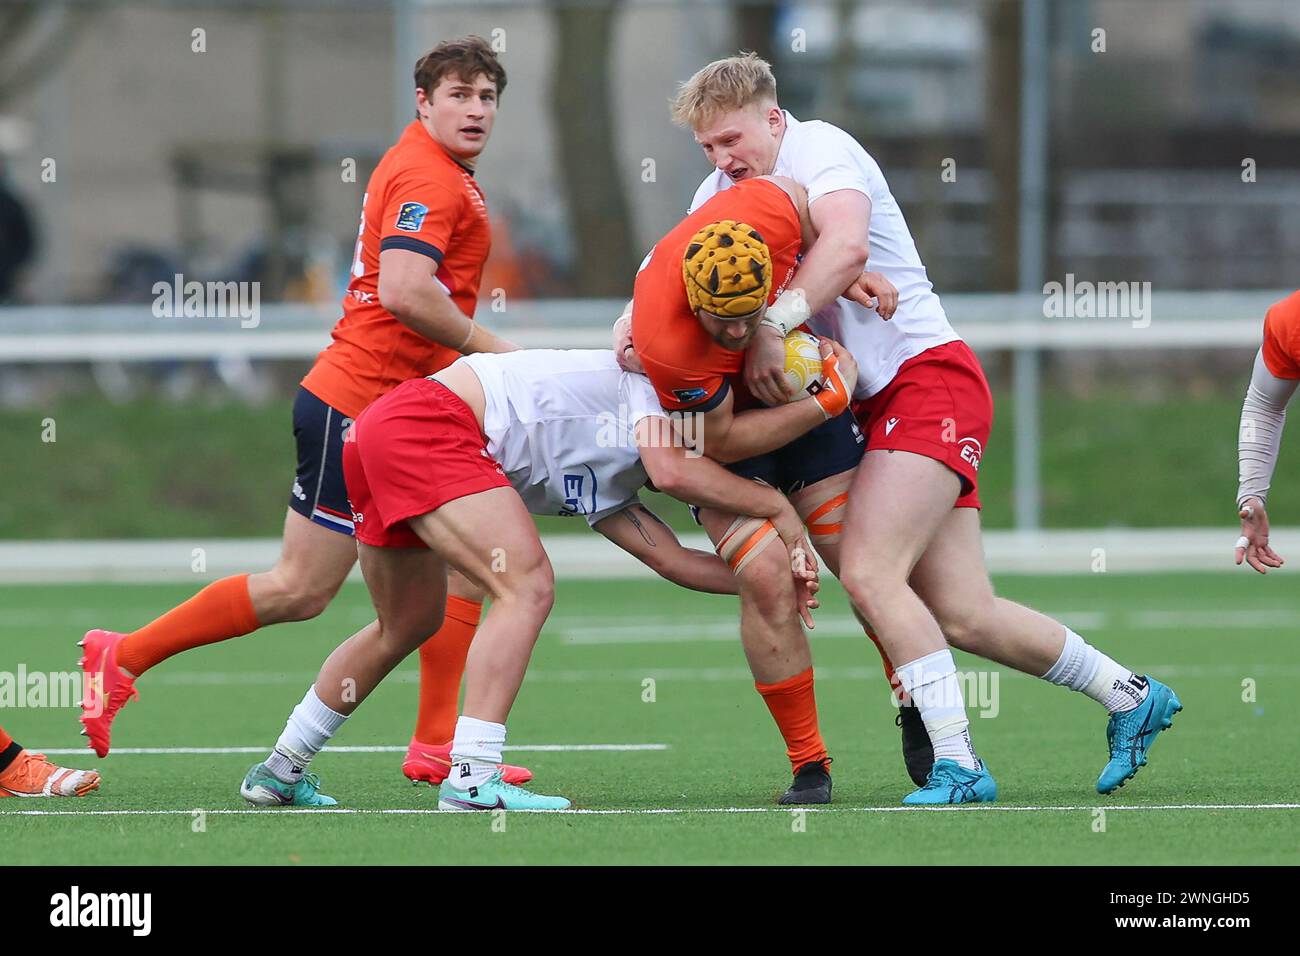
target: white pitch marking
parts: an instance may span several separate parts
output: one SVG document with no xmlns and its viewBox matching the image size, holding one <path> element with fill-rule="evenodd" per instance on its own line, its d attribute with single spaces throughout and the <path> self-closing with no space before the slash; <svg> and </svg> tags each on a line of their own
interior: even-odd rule
<svg viewBox="0 0 1300 956">
<path fill-rule="evenodd" d="M 669 745 L 661 743 L 643 744 L 562 744 L 506 745 L 503 750 L 518 752 L 618 752 L 663 751 L 669 749 Z M 255 746 L 225 747 L 185 747 L 113 748 L 110 755 L 220 755 L 269 753 L 268 745 Z M 323 752 L 328 753 L 406 753 L 407 745 L 377 746 L 327 746 Z M 36 752 L 60 756 L 85 754 L 88 748 L 33 748 Z"/>
<path fill-rule="evenodd" d="M 551 815 L 683 815 L 706 814 L 789 814 L 794 811 L 830 814 L 957 812 L 961 813 L 1024 812 L 1052 813 L 1092 811 L 1100 807 L 1108 811 L 1231 811 L 1300 810 L 1300 803 L 1277 804 L 1105 805 L 1022 806 L 988 805 L 913 807 L 900 806 L 827 808 L 803 807 L 630 808 L 622 809 L 573 809 L 557 811 L 533 810 L 516 810 L 507 812 Z M 311 816 L 344 815 L 451 815 L 451 811 L 417 808 L 285 808 L 205 809 L 200 812 L 215 815 L 262 815 L 304 814 Z M 26 810 L 0 811 L 0 815 L 53 816 L 144 816 L 193 815 L 197 809 L 124 809 L 120 810 Z"/>
</svg>

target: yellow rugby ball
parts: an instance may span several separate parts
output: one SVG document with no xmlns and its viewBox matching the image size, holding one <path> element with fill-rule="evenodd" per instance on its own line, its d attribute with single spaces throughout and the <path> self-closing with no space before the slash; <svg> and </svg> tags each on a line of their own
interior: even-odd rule
<svg viewBox="0 0 1300 956">
<path fill-rule="evenodd" d="M 818 338 L 808 333 L 797 330 L 788 334 L 785 339 L 785 372 L 786 378 L 794 393 L 790 401 L 796 401 L 815 394 L 820 390 L 823 369 Z"/>
</svg>

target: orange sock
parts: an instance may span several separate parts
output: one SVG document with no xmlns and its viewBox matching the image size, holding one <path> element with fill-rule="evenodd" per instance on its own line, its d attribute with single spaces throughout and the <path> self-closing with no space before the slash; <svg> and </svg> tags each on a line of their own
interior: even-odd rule
<svg viewBox="0 0 1300 956">
<path fill-rule="evenodd" d="M 240 636 L 257 629 L 259 625 L 248 590 L 248 574 L 224 578 L 210 584 L 193 597 L 142 628 L 129 634 L 118 646 L 118 665 L 137 677 L 160 662 L 182 651 Z"/>
<path fill-rule="evenodd" d="M 904 704 L 910 704 L 910 697 L 904 689 L 894 670 L 893 665 L 873 629 L 864 623 L 863 625 L 865 633 L 875 646 L 881 658 L 883 669 L 897 700 Z"/>
<path fill-rule="evenodd" d="M 787 745 L 787 754 L 795 771 L 807 763 L 827 759 L 827 753 L 819 730 L 814 688 L 813 669 L 810 667 L 803 672 L 774 684 L 755 683 L 756 689 L 763 697 Z"/>
<path fill-rule="evenodd" d="M 482 611 L 482 603 L 448 595 L 443 626 L 420 647 L 419 711 L 414 737 L 422 743 L 437 746 L 449 743 L 454 735 L 458 712 L 459 691 L 469 648 L 477 629 Z"/>
</svg>

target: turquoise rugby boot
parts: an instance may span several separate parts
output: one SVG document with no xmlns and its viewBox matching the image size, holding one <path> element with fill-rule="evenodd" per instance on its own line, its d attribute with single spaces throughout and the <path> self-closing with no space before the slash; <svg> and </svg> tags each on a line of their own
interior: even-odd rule
<svg viewBox="0 0 1300 956">
<path fill-rule="evenodd" d="M 982 760 L 977 770 L 964 769 L 955 761 L 945 758 L 935 762 L 924 785 L 903 799 L 903 805 L 918 806 L 945 805 L 996 801 L 997 793 L 996 783 Z"/>
<path fill-rule="evenodd" d="M 503 781 L 502 771 L 498 770 L 482 784 L 462 790 L 452 785 L 450 779 L 444 780 L 439 787 L 438 808 L 442 810 L 462 811 L 519 810 L 564 810 L 571 806 L 570 801 L 562 797 L 541 795 Z"/>
<path fill-rule="evenodd" d="M 266 767 L 265 763 L 258 763 L 249 770 L 240 788 L 241 796 L 250 804 L 260 807 L 293 806 L 308 807 L 329 807 L 338 806 L 335 799 L 319 792 L 320 782 L 316 774 L 306 773 L 297 784 L 288 784 L 273 775 Z"/>
<path fill-rule="evenodd" d="M 1100 794 L 1108 794 L 1123 786 L 1147 761 L 1147 754 L 1159 733 L 1171 727 L 1174 715 L 1183 709 L 1183 705 L 1171 688 L 1152 678 L 1143 678 L 1149 685 L 1147 697 L 1139 706 L 1130 711 L 1110 715 L 1107 727 L 1107 739 L 1110 758 L 1098 778 L 1096 789 Z"/>
</svg>

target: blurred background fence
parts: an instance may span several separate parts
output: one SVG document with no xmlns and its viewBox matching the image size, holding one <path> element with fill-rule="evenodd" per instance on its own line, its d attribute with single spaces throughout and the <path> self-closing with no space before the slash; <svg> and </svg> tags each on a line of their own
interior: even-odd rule
<svg viewBox="0 0 1300 956">
<path fill-rule="evenodd" d="M 294 386 L 336 319 L 366 177 L 411 114 L 411 66 L 437 40 L 476 32 L 496 45 L 510 74 L 496 128 L 479 167 L 495 231 L 479 317 L 523 344 L 601 347 L 643 251 L 676 222 L 708 165 L 688 134 L 670 125 L 666 105 L 675 85 L 711 58 L 753 48 L 774 63 L 782 105 L 801 118 L 823 118 L 850 130 L 882 164 L 955 326 L 980 350 L 999 400 L 998 426 L 985 463 L 986 523 L 993 527 L 1231 525 L 1237 416 L 1264 308 L 1300 283 L 1300 5 L 1289 0 L 1000 0 L 502 2 L 199 0 L 0 0 L 0 470 L 0 536 L 6 539 L 275 534 L 293 470 L 287 407 Z M 154 317 L 152 286 L 179 274 L 187 280 L 258 283 L 258 319 Z M 1145 314 L 1052 315 L 1047 282 L 1152 288 Z M 1300 504 L 1277 494 L 1274 520 L 1300 524 Z M 1296 453 L 1284 450 L 1280 469 L 1295 471 Z"/>
</svg>

